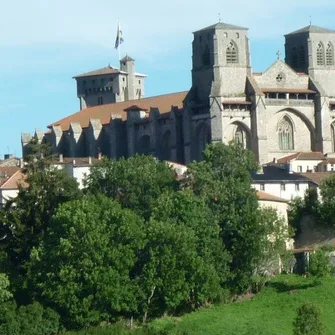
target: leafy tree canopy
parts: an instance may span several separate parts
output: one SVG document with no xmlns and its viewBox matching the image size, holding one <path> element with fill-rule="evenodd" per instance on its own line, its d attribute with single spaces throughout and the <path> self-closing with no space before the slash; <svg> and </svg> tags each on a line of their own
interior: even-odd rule
<svg viewBox="0 0 335 335">
<path fill-rule="evenodd" d="M 144 218 L 149 219 L 152 208 L 152 205 L 155 200 L 163 191 L 168 189 L 172 190 L 176 188 L 175 174 L 172 168 L 165 162 L 161 162 L 150 156 L 136 155 L 126 159 L 122 158 L 118 161 L 105 159 L 99 164 L 92 167 L 91 173 L 87 180 L 87 190 L 89 194 L 97 194 L 101 193 L 118 201 L 123 207 L 131 209 Z"/>
</svg>

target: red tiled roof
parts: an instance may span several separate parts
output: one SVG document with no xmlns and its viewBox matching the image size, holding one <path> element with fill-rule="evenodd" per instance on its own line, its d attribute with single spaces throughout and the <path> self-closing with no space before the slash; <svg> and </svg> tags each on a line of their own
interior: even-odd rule
<svg viewBox="0 0 335 335">
<path fill-rule="evenodd" d="M 272 195 L 263 191 L 256 191 L 256 194 L 259 200 L 262 201 L 266 201 L 283 202 L 288 203 L 289 201 L 285 199 Z"/>
<path fill-rule="evenodd" d="M 321 152 L 298 152 L 291 155 L 278 159 L 277 163 L 281 164 L 285 164 L 290 162 L 293 160 L 324 160 L 325 158 L 324 154 Z"/>
<path fill-rule="evenodd" d="M 335 157 L 331 157 L 333 158 L 328 158 L 322 162 L 320 164 L 319 162 L 319 166 L 321 164 L 335 164 Z"/>
<path fill-rule="evenodd" d="M 0 189 L 18 189 L 19 186 L 21 186 L 25 188 L 29 186 L 28 185 L 26 181 L 26 176 L 18 166 L 16 172 L 11 175 L 10 177 L 6 178 L 1 185 Z"/>
<path fill-rule="evenodd" d="M 103 68 L 95 70 L 85 73 L 72 77 L 74 78 L 78 78 L 90 76 L 103 75 L 109 74 L 113 74 L 120 73 L 120 70 L 118 69 L 116 69 L 110 66 L 108 66 Z"/>
<path fill-rule="evenodd" d="M 148 109 L 140 107 L 141 106 L 136 105 L 132 105 L 132 106 L 125 108 L 124 111 L 137 110 L 143 111 L 147 111 Z"/>
<path fill-rule="evenodd" d="M 327 172 L 312 172 L 300 173 L 300 175 L 304 176 L 312 180 L 315 184 L 319 185 L 324 179 L 330 176 L 335 176 L 335 172 L 331 171 Z"/>
<path fill-rule="evenodd" d="M 0 187 L 2 187 L 4 183 L 6 183 L 16 172 L 20 170 L 20 168 L 16 166 L 4 166 L 6 167 L 1 166 L 0 169 Z"/>
<path fill-rule="evenodd" d="M 163 95 L 127 101 L 90 107 L 82 110 L 49 125 L 48 128 L 52 128 L 53 125 L 57 125 L 61 126 L 63 132 L 69 130 L 71 121 L 72 122 L 80 123 L 82 128 L 88 128 L 90 119 L 100 119 L 101 125 L 109 124 L 110 120 L 112 114 L 121 116 L 124 121 L 127 119 L 127 113 L 125 109 L 131 106 L 139 104 L 143 109 L 157 108 L 162 113 L 170 112 L 173 105 L 179 108 L 182 108 L 184 99 L 185 99 L 187 92 L 180 92 L 176 93 L 168 94 Z"/>
</svg>

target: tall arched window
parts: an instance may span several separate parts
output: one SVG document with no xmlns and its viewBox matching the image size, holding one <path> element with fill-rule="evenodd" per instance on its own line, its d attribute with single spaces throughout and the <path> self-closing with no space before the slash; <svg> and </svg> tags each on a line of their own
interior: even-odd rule
<svg viewBox="0 0 335 335">
<path fill-rule="evenodd" d="M 244 147 L 242 148 L 247 148 L 249 144 L 248 142 L 248 138 L 247 134 L 245 130 L 242 126 L 238 125 L 235 131 L 234 138 L 234 142 L 242 145 Z"/>
<path fill-rule="evenodd" d="M 293 150 L 294 148 L 293 127 L 293 126 L 290 120 L 287 116 L 284 116 L 280 122 L 278 124 L 278 129 L 279 149 L 282 150 Z"/>
<path fill-rule="evenodd" d="M 327 44 L 326 55 L 326 65 L 328 66 L 330 66 L 334 65 L 334 59 L 333 46 L 330 42 Z"/>
<path fill-rule="evenodd" d="M 226 50 L 226 60 L 227 64 L 231 64 L 238 63 L 238 52 L 237 47 L 233 41 L 231 41 L 228 46 Z"/>
<path fill-rule="evenodd" d="M 317 65 L 325 65 L 324 54 L 324 47 L 322 42 L 320 42 L 318 43 L 317 52 Z"/>
<path fill-rule="evenodd" d="M 335 123 L 334 123 L 332 124 L 331 125 L 331 131 L 332 147 L 332 152 L 335 152 Z"/>
</svg>

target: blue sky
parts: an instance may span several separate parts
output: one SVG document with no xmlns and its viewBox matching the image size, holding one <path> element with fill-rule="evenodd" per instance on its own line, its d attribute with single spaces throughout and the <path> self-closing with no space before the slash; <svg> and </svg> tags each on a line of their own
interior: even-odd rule
<svg viewBox="0 0 335 335">
<path fill-rule="evenodd" d="M 117 22 L 121 22 L 125 41 L 121 46 L 122 55 L 128 54 L 136 60 L 136 71 L 149 75 L 146 81 L 146 96 L 188 90 L 191 85 L 191 52 L 192 32 L 218 22 L 219 14 L 223 22 L 248 27 L 251 46 L 251 60 L 254 71 L 263 71 L 275 61 L 278 49 L 284 58 L 284 34 L 308 25 L 312 15 L 312 24 L 335 29 L 335 2 L 331 0 L 312 1 L 308 0 L 237 0 L 233 1 L 221 0 L 196 1 L 192 0 L 171 0 L 164 2 L 149 0 L 136 1 L 96 0 L 14 0 L 10 1 L 0 0 L 1 8 L 0 19 L 0 157 L 9 152 L 21 157 L 20 133 L 25 132 L 33 133 L 36 128 L 46 130 L 47 125 L 63 117 L 76 112 L 79 108 L 79 102 L 76 96 L 75 83 L 72 76 L 109 65 L 118 67 L 118 55 L 114 48 Z"/>
</svg>

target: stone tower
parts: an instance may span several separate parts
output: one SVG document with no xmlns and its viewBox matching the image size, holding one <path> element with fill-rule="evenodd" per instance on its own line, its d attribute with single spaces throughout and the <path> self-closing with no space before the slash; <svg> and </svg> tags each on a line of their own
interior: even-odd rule
<svg viewBox="0 0 335 335">
<path fill-rule="evenodd" d="M 223 104 L 225 100 L 234 100 L 243 103 L 246 99 L 245 91 L 246 85 L 246 79 L 251 73 L 249 49 L 249 43 L 247 35 L 247 28 L 240 27 L 220 22 L 213 25 L 195 32 L 194 31 L 192 69 L 192 87 L 185 101 L 185 108 L 188 112 L 185 121 L 189 126 L 184 127 L 186 142 L 191 144 L 185 146 L 185 161 L 187 162 L 193 159 L 201 159 L 201 154 L 207 143 L 211 141 L 226 142 L 224 138 L 224 120 L 222 116 Z M 190 117 L 191 123 L 187 122 Z"/>
<path fill-rule="evenodd" d="M 335 85 L 333 85 L 335 77 L 334 49 L 335 43 L 335 31 L 328 29 L 310 25 L 286 35 L 285 36 L 286 41 L 285 46 L 286 57 L 285 60 L 288 65 L 298 72 L 304 72 L 309 75 L 318 83 L 322 83 L 322 88 L 329 97 L 335 97 Z"/>
<path fill-rule="evenodd" d="M 144 97 L 144 83 L 146 75 L 135 72 L 135 60 L 128 56 L 127 56 L 120 60 L 120 69 L 109 66 L 93 71 L 82 74 L 74 77 L 77 83 L 77 95 L 80 101 L 80 109 L 100 105 L 125 101 L 130 100 L 139 99 Z"/>
<path fill-rule="evenodd" d="M 194 32 L 193 51 L 192 87 L 196 90 L 198 101 L 208 101 L 210 95 L 213 89 L 222 96 L 235 96 L 244 93 L 245 87 L 245 76 L 250 73 L 250 65 L 249 44 L 247 34 L 248 29 L 220 22 L 216 24 Z"/>
</svg>

